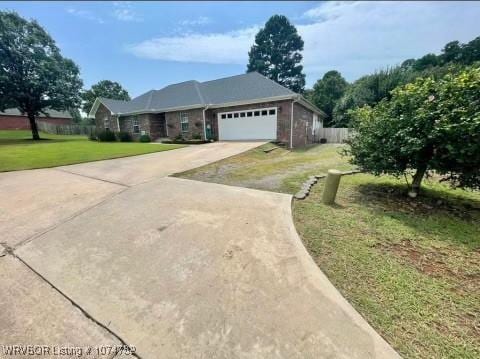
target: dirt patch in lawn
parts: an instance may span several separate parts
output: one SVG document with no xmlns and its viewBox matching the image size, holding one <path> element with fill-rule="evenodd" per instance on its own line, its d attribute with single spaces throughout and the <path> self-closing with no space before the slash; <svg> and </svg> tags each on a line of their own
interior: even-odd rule
<svg viewBox="0 0 480 359">
<path fill-rule="evenodd" d="M 177 174 L 176 176 L 190 179 L 272 191 L 294 194 L 299 190 L 302 184 L 309 176 L 326 172 L 329 168 L 336 168 L 342 170 L 353 169 L 348 163 L 348 159 L 341 156 L 340 152 L 344 146 L 335 144 L 315 145 L 290 151 L 272 144 L 267 144 L 241 154 L 200 168 Z"/>
<path fill-rule="evenodd" d="M 448 247 L 436 248 L 434 247 L 426 248 L 416 245 L 410 241 L 402 241 L 399 243 L 379 243 L 376 247 L 383 251 L 400 259 L 415 267 L 418 271 L 435 278 L 448 278 L 457 284 L 452 290 L 463 292 L 480 292 L 480 249 L 474 250 L 470 252 L 460 252 L 455 248 Z M 462 262 L 462 268 L 452 268 L 452 262 L 457 263 Z"/>
</svg>

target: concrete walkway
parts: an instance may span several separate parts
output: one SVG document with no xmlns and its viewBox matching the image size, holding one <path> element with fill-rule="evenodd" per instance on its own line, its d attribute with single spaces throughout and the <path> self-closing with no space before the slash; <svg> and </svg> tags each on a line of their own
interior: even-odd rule
<svg viewBox="0 0 480 359">
<path fill-rule="evenodd" d="M 298 237 L 291 218 L 291 196 L 287 195 L 168 177 L 161 171 L 153 173 L 141 158 L 131 162 L 144 176 L 129 177 L 121 171 L 127 159 L 109 161 L 104 166 L 112 171 L 102 172 L 100 163 L 71 166 L 53 171 L 77 178 L 86 180 L 79 195 L 82 204 L 69 211 L 76 201 L 68 197 L 67 204 L 53 203 L 69 212 L 54 211 L 50 220 L 41 220 L 40 227 L 15 233 L 15 227 L 6 223 L 4 208 L 1 213 L 0 229 L 10 240 L 0 260 L 0 306 L 10 310 L 0 312 L 0 344 L 66 344 L 97 347 L 127 344 L 136 346 L 139 358 L 392 358 L 399 357 L 390 347 L 343 298 L 313 262 Z M 14 216 L 8 217 L 13 221 L 24 212 L 15 206 L 17 196 L 26 200 L 28 191 L 36 203 L 35 186 L 16 193 L 13 182 L 22 183 L 38 171 L 24 171 L 24 177 L 11 178 L 12 174 L 0 174 L 0 201 L 6 197 L 4 184 L 8 182 Z M 176 164 L 173 154 L 179 152 L 179 163 L 186 155 L 182 149 L 162 153 L 146 162 L 163 161 L 174 168 L 188 167 L 188 163 Z M 229 145 L 240 147 L 253 144 L 223 144 L 225 153 L 235 152 Z M 26 209 L 27 214 L 37 214 L 43 206 Z M 93 180 L 101 189 L 98 193 L 90 188 Z M 112 182 L 96 180 L 90 177 L 102 178 Z M 69 187 L 60 187 L 62 193 Z M 45 198 L 44 209 L 49 207 Z"/>
</svg>

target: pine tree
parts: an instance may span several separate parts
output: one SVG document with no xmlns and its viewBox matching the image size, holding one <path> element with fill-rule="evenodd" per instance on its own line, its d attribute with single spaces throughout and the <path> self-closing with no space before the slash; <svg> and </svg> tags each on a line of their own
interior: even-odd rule
<svg viewBox="0 0 480 359">
<path fill-rule="evenodd" d="M 303 50 L 304 42 L 298 34 L 296 29 L 285 16 L 277 15 L 273 15 L 267 22 L 264 27 L 257 33 L 254 44 L 249 52 L 249 62 L 247 68 L 247 72 L 257 71 L 263 75 L 295 92 L 302 93 L 305 85 L 305 74 L 302 73 L 304 67 L 300 64 L 302 60 L 301 50 Z"/>
</svg>

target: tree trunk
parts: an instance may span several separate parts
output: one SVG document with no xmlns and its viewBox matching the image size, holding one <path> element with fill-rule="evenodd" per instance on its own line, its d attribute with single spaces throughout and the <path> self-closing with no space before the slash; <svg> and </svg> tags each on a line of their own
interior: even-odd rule
<svg viewBox="0 0 480 359">
<path fill-rule="evenodd" d="M 427 169 L 427 165 L 423 165 L 418 167 L 416 172 L 414 176 L 413 177 L 413 181 L 411 187 L 411 189 L 408 194 L 410 198 L 415 198 L 417 197 L 419 193 L 422 180 L 425 174 Z"/>
<path fill-rule="evenodd" d="M 35 119 L 35 114 L 29 112 L 28 114 L 28 118 L 29 120 L 32 133 L 32 136 L 33 140 L 40 140 L 40 138 L 37 126 Z"/>
</svg>

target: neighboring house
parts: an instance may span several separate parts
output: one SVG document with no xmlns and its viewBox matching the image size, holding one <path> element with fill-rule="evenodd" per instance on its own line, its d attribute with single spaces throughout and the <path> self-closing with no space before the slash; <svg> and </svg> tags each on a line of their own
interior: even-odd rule
<svg viewBox="0 0 480 359">
<path fill-rule="evenodd" d="M 95 118 L 97 130 L 123 131 L 132 133 L 136 137 L 148 133 L 152 139 L 182 137 L 186 139 L 194 138 L 224 140 L 277 140 L 292 148 L 306 145 L 317 140 L 315 134 L 322 125 L 325 114 L 298 94 L 255 72 L 205 82 L 189 81 L 171 85 L 159 90 L 152 90 L 129 101 L 125 101 L 97 98 L 89 114 L 90 118 Z"/>
<path fill-rule="evenodd" d="M 29 120 L 26 114 L 22 114 L 19 110 L 15 108 L 11 108 L 4 111 L 0 113 L 0 130 L 30 130 L 30 125 Z M 64 124 L 73 124 L 73 119 L 69 112 L 61 112 L 53 110 L 47 110 L 48 116 L 42 114 L 36 118 L 36 122 L 44 122 L 61 125 Z"/>
</svg>

